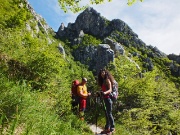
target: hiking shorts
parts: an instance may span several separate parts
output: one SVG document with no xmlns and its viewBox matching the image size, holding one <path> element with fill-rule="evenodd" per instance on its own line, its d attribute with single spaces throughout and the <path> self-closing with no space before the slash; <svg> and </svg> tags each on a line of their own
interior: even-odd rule
<svg viewBox="0 0 180 135">
<path fill-rule="evenodd" d="M 86 99 L 81 98 L 80 101 L 79 110 L 81 111 L 85 111 L 86 107 Z"/>
</svg>

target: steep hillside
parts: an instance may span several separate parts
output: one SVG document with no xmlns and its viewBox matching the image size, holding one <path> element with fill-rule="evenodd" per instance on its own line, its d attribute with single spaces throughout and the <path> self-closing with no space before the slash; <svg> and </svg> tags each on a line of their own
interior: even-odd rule
<svg viewBox="0 0 180 135">
<path fill-rule="evenodd" d="M 105 119 L 102 104 L 95 102 L 95 97 L 92 96 L 88 98 L 88 105 L 85 118 L 85 121 L 80 121 L 77 114 L 73 114 L 71 107 L 70 89 L 72 80 L 79 79 L 84 76 L 88 78 L 88 90 L 92 92 L 92 95 L 99 90 L 96 83 L 97 72 L 99 68 L 106 67 L 113 75 L 119 84 L 119 95 L 118 100 L 113 107 L 113 113 L 115 117 L 116 129 L 116 134 L 127 135 L 140 135 L 169 134 L 176 135 L 180 134 L 180 112 L 179 108 L 180 104 L 179 76 L 172 76 L 170 71 L 167 67 L 170 63 L 171 67 L 175 65 L 179 68 L 179 63 L 171 62 L 172 57 L 168 59 L 166 55 L 160 52 L 158 49 L 151 46 L 146 46 L 130 28 L 129 26 L 122 21 L 117 19 L 110 21 L 100 16 L 97 12 L 90 8 L 81 13 L 73 24 L 69 24 L 68 27 L 61 26 L 57 34 L 49 27 L 42 17 L 36 14 L 33 9 L 26 0 L 0 0 L 0 91 L 0 133 L 5 135 L 8 134 L 15 134 L 19 135 L 23 134 L 64 135 L 88 135 L 93 134 L 90 129 L 87 123 L 95 123 L 98 115 L 98 126 L 103 127 Z M 87 22 L 83 24 L 81 22 L 84 16 Z M 92 12 L 92 16 L 88 13 Z M 94 20 L 98 25 L 95 25 Z M 177 82 L 176 86 L 174 82 Z"/>
<path fill-rule="evenodd" d="M 54 33 L 50 27 L 46 23 L 43 18 L 37 15 L 26 1 L 12 0 L 1 0 L 0 3 L 0 44 L 0 90 L 0 134 L 44 134 L 48 135 L 53 134 L 91 134 L 91 132 L 87 125 L 78 120 L 76 116 L 71 113 L 71 106 L 70 92 L 71 82 L 74 78 L 81 79 L 82 76 L 86 76 L 90 82 L 93 78 L 92 73 L 86 70 L 85 66 L 77 62 L 74 62 L 72 57 L 66 49 L 67 53 L 66 59 L 64 59 L 64 55 L 60 53 L 59 49 L 65 44 L 53 38 Z"/>
</svg>

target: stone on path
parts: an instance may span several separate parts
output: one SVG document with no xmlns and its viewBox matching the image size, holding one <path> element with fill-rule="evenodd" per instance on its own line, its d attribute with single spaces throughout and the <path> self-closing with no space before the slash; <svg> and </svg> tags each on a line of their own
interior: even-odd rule
<svg viewBox="0 0 180 135">
<path fill-rule="evenodd" d="M 99 133 L 103 130 L 104 129 L 102 129 L 99 127 L 96 128 L 96 125 L 92 124 L 93 125 L 89 125 L 90 128 L 94 134 Z"/>
</svg>

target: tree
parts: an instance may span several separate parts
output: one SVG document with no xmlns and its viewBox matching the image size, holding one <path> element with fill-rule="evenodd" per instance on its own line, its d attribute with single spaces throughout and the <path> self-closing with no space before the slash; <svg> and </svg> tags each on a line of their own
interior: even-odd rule
<svg viewBox="0 0 180 135">
<path fill-rule="evenodd" d="M 88 1 L 89 1 L 90 5 L 96 4 L 101 4 L 107 1 L 107 2 L 111 2 L 112 0 L 88 0 L 84 3 L 86 3 L 86 5 L 82 4 L 82 1 L 84 0 L 58 0 L 60 6 L 63 11 L 64 9 L 64 12 L 68 12 L 68 10 L 69 10 L 75 13 L 80 11 L 88 7 L 89 5 L 88 3 L 87 5 Z M 140 1 L 142 2 L 144 0 L 127 0 L 127 4 L 130 5 L 134 4 L 135 2 Z"/>
</svg>

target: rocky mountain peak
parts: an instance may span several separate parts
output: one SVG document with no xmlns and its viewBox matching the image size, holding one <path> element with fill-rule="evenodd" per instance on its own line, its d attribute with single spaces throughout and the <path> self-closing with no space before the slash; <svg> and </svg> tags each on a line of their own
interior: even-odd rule
<svg viewBox="0 0 180 135">
<path fill-rule="evenodd" d="M 73 40 L 75 38 L 77 38 L 80 32 L 80 31 L 84 30 L 82 31 L 86 34 L 94 35 L 93 36 L 101 38 L 104 37 L 105 33 L 110 33 L 106 30 L 107 28 L 108 20 L 101 16 L 100 13 L 99 13 L 91 7 L 89 7 L 81 13 L 79 14 L 75 21 L 75 23 L 69 23 L 67 27 L 66 26 L 63 32 L 61 29 L 62 28 L 61 25 L 57 33 L 57 34 L 59 38 L 64 37 L 68 37 L 68 39 Z"/>
<path fill-rule="evenodd" d="M 100 15 L 100 13 L 99 13 L 91 7 L 86 8 L 83 12 L 79 14 L 75 21 L 75 23 L 69 23 L 67 27 L 64 27 L 64 25 L 62 25 L 60 26 L 58 31 L 57 32 L 57 37 L 60 38 L 64 37 L 71 41 L 72 41 L 79 36 L 80 32 L 81 31 L 82 31 L 86 34 L 89 34 L 93 36 L 98 38 L 103 39 L 109 36 L 110 36 L 113 38 L 119 39 L 118 43 L 119 42 L 123 44 L 128 46 L 129 42 L 122 40 L 122 37 L 119 37 L 119 33 L 122 33 L 127 34 L 133 38 L 130 39 L 135 40 L 135 42 L 140 46 L 142 46 L 146 44 L 139 39 L 137 34 L 133 32 L 131 28 L 123 21 L 119 19 L 114 19 L 111 21 Z M 62 29 L 63 26 L 63 30 Z"/>
<path fill-rule="evenodd" d="M 99 13 L 95 10 L 92 8 L 90 7 L 88 8 L 78 16 L 75 22 L 75 27 L 78 32 L 81 30 L 83 30 L 85 34 L 86 33 L 91 34 L 95 36 L 101 36 L 102 34 L 100 32 L 101 29 L 104 29 L 104 27 L 106 20 L 102 17 L 100 15 L 100 13 Z"/>
<path fill-rule="evenodd" d="M 159 57 L 167 57 L 167 56 L 156 48 L 152 47 L 148 47 L 141 39 L 139 39 L 137 34 L 123 21 L 119 19 L 108 20 L 95 10 L 91 7 L 88 7 L 88 8 L 78 15 L 74 23 L 69 23 L 67 27 L 66 28 L 62 22 L 61 26 L 59 28 L 58 32 L 56 33 L 56 37 L 60 39 L 66 39 L 70 41 L 72 46 L 78 44 L 80 44 L 82 39 L 83 39 L 84 34 L 87 34 L 97 38 L 101 40 L 103 45 L 103 46 L 99 45 L 93 46 L 95 47 L 90 47 L 86 45 L 82 48 L 78 50 L 74 50 L 73 57 L 74 55 L 75 60 L 79 60 L 81 63 L 88 64 L 92 71 L 93 69 L 98 70 L 99 66 L 96 65 L 99 64 L 98 61 L 103 61 L 102 59 L 104 58 L 104 54 L 108 57 L 103 63 L 100 67 L 108 65 L 109 62 L 114 60 L 116 53 L 123 55 L 125 51 L 123 47 L 129 47 L 127 48 L 133 47 L 141 51 L 143 54 L 147 52 L 149 53 L 147 55 L 149 58 L 145 59 L 144 58 L 145 65 L 149 65 L 148 70 L 153 70 L 153 64 L 150 58 Z M 105 50 L 106 53 L 100 54 L 101 50 Z M 83 49 L 83 55 L 82 53 L 78 51 L 81 50 Z M 109 45 L 108 49 L 104 46 Z"/>
<path fill-rule="evenodd" d="M 81 16 L 85 16 L 86 14 L 90 15 L 91 14 L 93 16 L 99 16 L 100 18 L 100 13 L 99 13 L 94 9 L 91 7 L 86 8 L 82 13 L 81 12 L 77 18 Z"/>
</svg>

